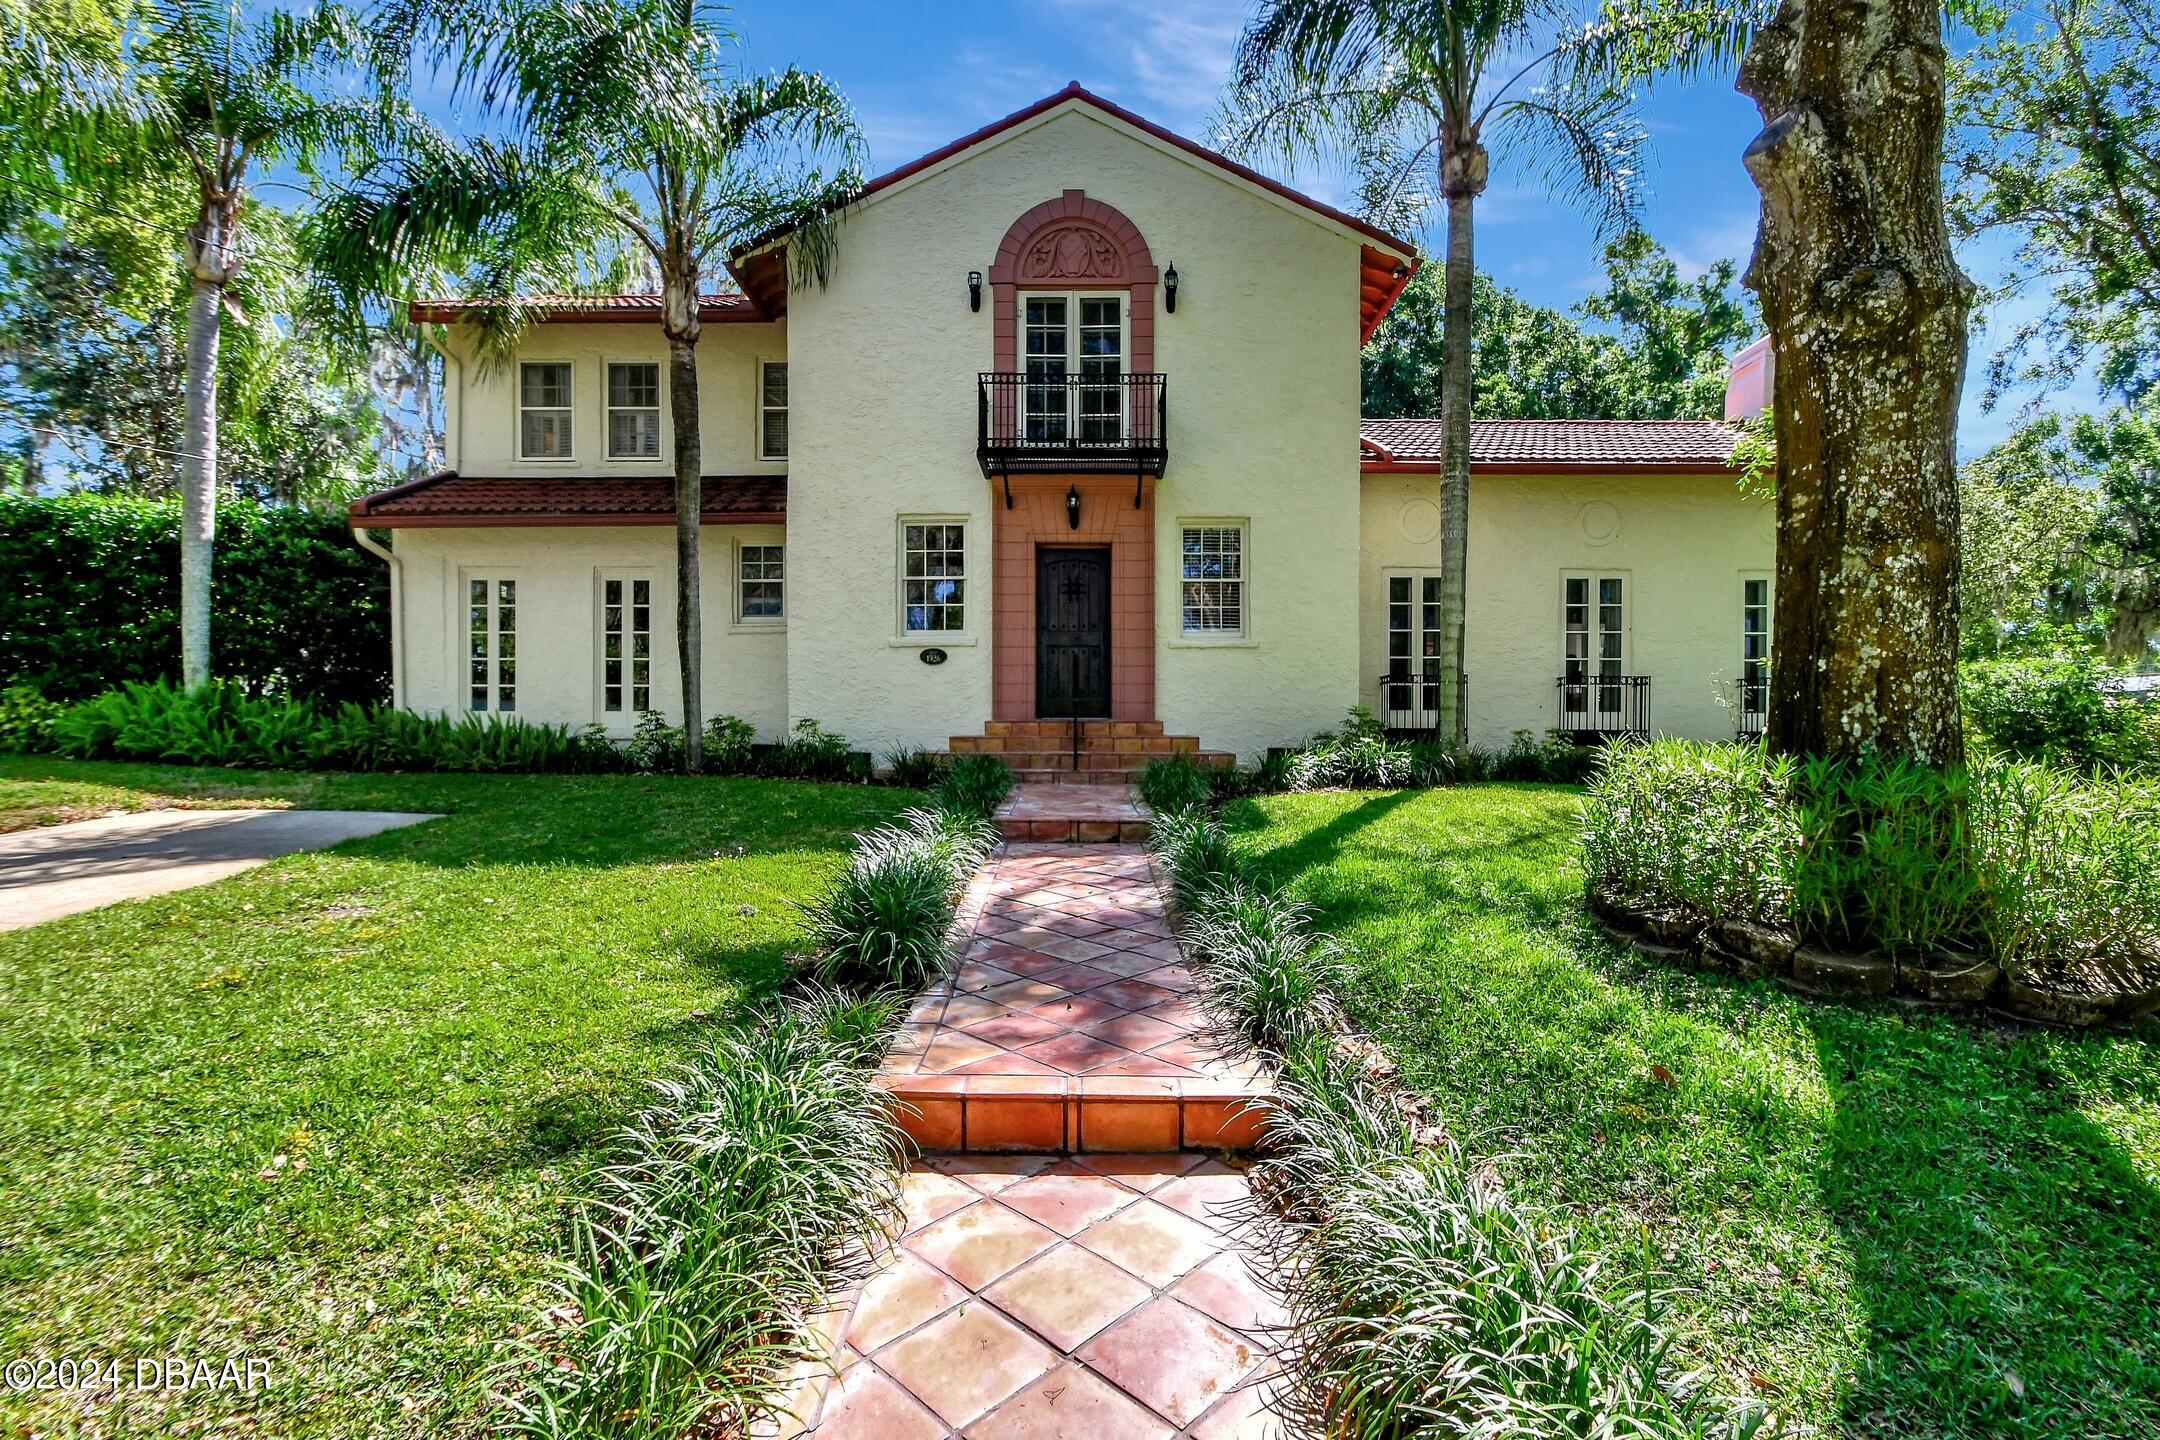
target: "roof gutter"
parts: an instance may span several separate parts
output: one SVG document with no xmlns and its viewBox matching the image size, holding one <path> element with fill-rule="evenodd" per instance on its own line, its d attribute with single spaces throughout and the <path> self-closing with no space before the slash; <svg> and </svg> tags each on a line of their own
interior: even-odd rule
<svg viewBox="0 0 2160 1440">
<path fill-rule="evenodd" d="M 381 558 L 389 567 L 392 649 L 392 703 L 394 708 L 403 709 L 405 705 L 404 667 L 406 651 L 404 639 L 402 585 L 402 562 L 392 549 L 375 540 L 366 530 L 355 526 L 353 532 L 356 542 L 365 550 Z"/>
</svg>

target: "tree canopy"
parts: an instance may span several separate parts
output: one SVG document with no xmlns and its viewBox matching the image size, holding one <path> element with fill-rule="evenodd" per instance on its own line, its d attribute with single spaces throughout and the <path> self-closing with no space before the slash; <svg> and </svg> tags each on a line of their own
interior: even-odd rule
<svg viewBox="0 0 2160 1440">
<path fill-rule="evenodd" d="M 1473 414 L 1487 418 L 1721 418 L 1727 365 L 1732 352 L 1755 337 L 1754 308 L 1735 286 L 1736 263 L 1722 259 L 1691 280 L 1682 278 L 1677 263 L 1647 234 L 1631 231 L 1605 246 L 1606 287 L 1566 312 L 1534 304 L 1479 273 L 1473 293 Z M 1364 413 L 1384 417 L 1437 415 L 1445 366 L 1439 278 L 1429 266 L 1414 277 L 1363 353 Z"/>
</svg>

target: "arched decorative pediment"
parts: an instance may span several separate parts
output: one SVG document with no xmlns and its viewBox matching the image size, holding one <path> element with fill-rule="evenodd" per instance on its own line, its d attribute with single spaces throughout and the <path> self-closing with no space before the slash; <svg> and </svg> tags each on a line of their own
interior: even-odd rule
<svg viewBox="0 0 2160 1440">
<path fill-rule="evenodd" d="M 993 290 L 995 368 L 1005 372 L 1016 365 L 1017 291 L 1025 289 L 1091 288 L 1129 291 L 1130 368 L 1143 372 L 1153 370 L 1154 293 L 1159 274 L 1142 233 L 1123 213 L 1075 188 L 1022 214 L 1004 235 L 988 275 Z"/>
<path fill-rule="evenodd" d="M 1020 260 L 1019 277 L 1022 281 L 1057 280 L 1125 281 L 1127 268 L 1123 251 L 1116 242 L 1096 227 L 1082 223 L 1067 223 L 1042 231 L 1029 242 Z"/>
</svg>

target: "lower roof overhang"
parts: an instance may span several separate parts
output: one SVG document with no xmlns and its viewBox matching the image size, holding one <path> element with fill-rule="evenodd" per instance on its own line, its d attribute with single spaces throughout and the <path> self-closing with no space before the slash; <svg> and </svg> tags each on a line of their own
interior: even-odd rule
<svg viewBox="0 0 2160 1440">
<path fill-rule="evenodd" d="M 673 478 L 664 476 L 528 478 L 468 476 L 445 471 L 358 499 L 348 507 L 348 522 L 356 529 L 670 526 L 676 523 Z M 786 519 L 786 477 L 782 475 L 702 476 L 701 524 L 784 524 Z"/>
</svg>

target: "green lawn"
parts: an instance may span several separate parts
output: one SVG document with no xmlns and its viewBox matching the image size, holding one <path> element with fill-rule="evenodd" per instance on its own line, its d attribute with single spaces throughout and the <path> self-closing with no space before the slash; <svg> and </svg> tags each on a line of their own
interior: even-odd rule
<svg viewBox="0 0 2160 1440">
<path fill-rule="evenodd" d="M 1691 1351 L 1735 1389 L 1768 1397 L 1808 1431 L 1842 1436 L 2160 1436 L 2160 1025 L 2133 1035 L 2059 1036 L 1880 1005 L 1810 1003 L 1774 989 L 1646 966 L 1607 943 L 1580 915 L 1575 791 L 1557 787 L 1491 786 L 1423 793 L 1284 795 L 1230 808 L 1245 854 L 1319 906 L 1322 923 L 1355 952 L 1354 1013 L 1475 1149 L 1495 1155 L 1517 1193 L 1569 1213 L 1614 1266 L 1636 1274 L 1652 1263 L 1686 1292 L 1674 1307 Z"/>
<path fill-rule="evenodd" d="M 644 1083 L 779 977 L 801 930 L 793 905 L 838 865 L 851 832 L 914 799 L 907 791 L 755 781 L 605 777 L 285 775 L 0 759 L 0 826 L 182 800 L 448 812 L 440 821 L 277 862 L 222 883 L 0 935 L 0 1357 L 268 1356 L 274 1385 L 252 1400 L 198 1392 L 172 1399 L 0 1395 L 0 1434 L 88 1421 L 117 1434 L 182 1432 L 240 1411 L 258 1434 L 325 1436 L 472 1434 L 485 1401 L 491 1340 L 528 1318 L 557 1241 L 558 1204 L 596 1143 L 641 1103 Z"/>
</svg>

